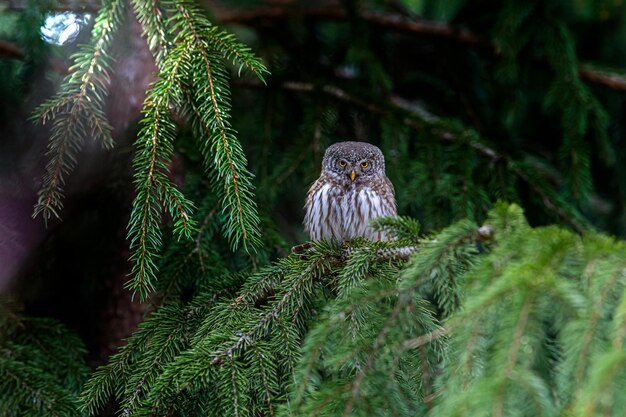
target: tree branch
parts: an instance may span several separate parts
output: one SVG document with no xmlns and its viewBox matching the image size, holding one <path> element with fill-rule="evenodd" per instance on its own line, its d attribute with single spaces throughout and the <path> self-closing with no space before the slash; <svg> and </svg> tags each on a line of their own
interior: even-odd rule
<svg viewBox="0 0 626 417">
<path fill-rule="evenodd" d="M 212 3 L 211 8 L 217 20 L 224 24 L 233 23 L 253 25 L 269 21 L 301 19 L 330 20 L 335 21 L 348 20 L 351 16 L 338 4 L 333 7 L 292 8 L 280 7 L 264 7 L 252 9 L 224 9 L 207 0 L 205 3 Z M 437 22 L 425 20 L 415 20 L 402 15 L 394 14 L 386 14 L 370 11 L 361 11 L 359 17 L 374 26 L 398 31 L 439 37 L 451 39 L 464 44 L 477 45 L 486 44 L 485 40 L 462 28 L 453 27 L 443 22 Z"/>
<path fill-rule="evenodd" d="M 403 33 L 447 39 L 465 45 L 486 50 L 495 56 L 499 56 L 498 49 L 491 40 L 476 35 L 464 28 L 456 27 L 444 22 L 437 22 L 420 19 L 414 19 L 398 14 L 382 13 L 364 10 L 357 16 L 369 24 L 376 27 Z M 279 21 L 284 21 L 298 19 L 338 21 L 348 20 L 352 17 L 338 4 L 325 7 L 299 8 L 289 7 L 266 7 L 242 9 L 226 9 L 217 5 L 213 0 L 203 0 L 210 8 L 217 20 L 224 24 L 232 23 L 253 26 Z M 578 73 L 579 77 L 586 82 L 603 85 L 608 88 L 619 91 L 626 91 L 626 76 L 608 71 L 593 69 L 580 64 Z"/>
<path fill-rule="evenodd" d="M 24 59 L 25 55 L 16 45 L 10 42 L 4 40 L 0 40 L 0 58 L 11 58 L 20 60 Z"/>
<path fill-rule="evenodd" d="M 99 0 L 57 0 L 55 5 L 48 9 L 59 12 L 83 12 L 96 13 L 99 11 L 101 4 Z M 21 11 L 28 9 L 28 0 L 6 0 L 8 10 Z"/>
<path fill-rule="evenodd" d="M 584 65 L 579 65 L 578 74 L 581 79 L 590 83 L 600 84 L 611 89 L 619 91 L 626 91 L 626 76 L 621 74 L 614 73 L 606 71 L 589 68 Z"/>
</svg>

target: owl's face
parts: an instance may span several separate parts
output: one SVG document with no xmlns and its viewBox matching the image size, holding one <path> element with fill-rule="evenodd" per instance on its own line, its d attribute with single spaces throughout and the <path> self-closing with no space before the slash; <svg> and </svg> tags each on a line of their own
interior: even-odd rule
<svg viewBox="0 0 626 417">
<path fill-rule="evenodd" d="M 383 153 L 376 146 L 362 142 L 340 142 L 331 146 L 326 150 L 322 165 L 324 172 L 331 175 L 340 181 L 346 183 L 356 183 L 366 182 L 375 177 L 380 176 L 384 176 L 385 170 Z"/>
</svg>

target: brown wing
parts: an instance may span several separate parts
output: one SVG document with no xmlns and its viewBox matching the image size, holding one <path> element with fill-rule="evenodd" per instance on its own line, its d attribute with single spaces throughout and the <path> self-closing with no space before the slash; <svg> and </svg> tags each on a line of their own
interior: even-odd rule
<svg viewBox="0 0 626 417">
<path fill-rule="evenodd" d="M 389 178 L 385 176 L 382 180 L 381 186 L 379 192 L 386 206 L 389 211 L 389 215 L 393 216 L 397 215 L 397 206 L 395 198 L 395 191 L 394 187 Z"/>
<path fill-rule="evenodd" d="M 320 225 L 321 219 L 319 218 L 319 210 L 315 210 L 314 204 L 315 206 L 316 195 L 323 186 L 325 182 L 322 175 L 312 184 L 307 193 L 305 204 L 304 206 L 305 210 L 305 215 L 303 221 L 304 228 L 312 240 L 320 240 L 321 229 Z"/>
</svg>

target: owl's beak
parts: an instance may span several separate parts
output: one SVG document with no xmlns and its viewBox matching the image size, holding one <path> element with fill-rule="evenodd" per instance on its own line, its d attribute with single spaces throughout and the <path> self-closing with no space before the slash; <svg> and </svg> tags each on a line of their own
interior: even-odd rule
<svg viewBox="0 0 626 417">
<path fill-rule="evenodd" d="M 354 181 L 357 175 L 355 171 L 353 170 L 350 174 L 350 178 L 353 182 Z"/>
</svg>

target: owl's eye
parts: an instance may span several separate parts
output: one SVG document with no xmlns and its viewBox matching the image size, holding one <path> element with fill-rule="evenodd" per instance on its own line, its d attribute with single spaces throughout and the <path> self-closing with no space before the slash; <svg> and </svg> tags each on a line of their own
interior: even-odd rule
<svg viewBox="0 0 626 417">
<path fill-rule="evenodd" d="M 361 162 L 360 166 L 365 169 L 366 168 L 369 166 L 369 162 L 365 161 L 363 162 Z"/>
<path fill-rule="evenodd" d="M 348 163 L 344 160 L 340 160 L 339 159 L 338 164 L 341 167 L 345 167 L 347 164 Z"/>
</svg>

